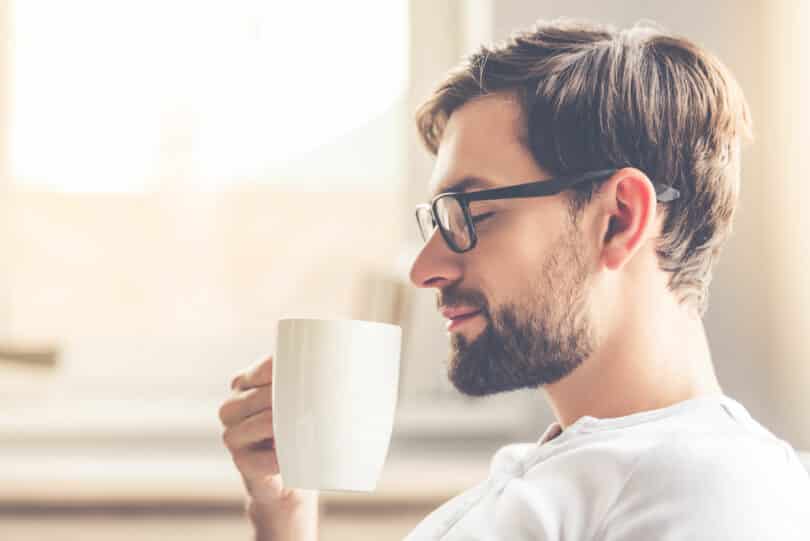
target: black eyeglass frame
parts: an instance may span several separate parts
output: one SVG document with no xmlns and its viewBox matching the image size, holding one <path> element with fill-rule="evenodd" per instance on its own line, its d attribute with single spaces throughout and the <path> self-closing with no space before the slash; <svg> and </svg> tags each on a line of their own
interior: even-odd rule
<svg viewBox="0 0 810 541">
<path fill-rule="evenodd" d="M 424 241 L 428 241 L 423 232 L 419 218 L 419 211 L 426 208 L 430 209 L 434 227 L 438 227 L 447 245 L 456 253 L 464 253 L 473 249 L 477 243 L 477 234 L 470 214 L 469 203 L 473 201 L 494 200 L 555 195 L 578 184 L 588 181 L 599 181 L 607 179 L 619 169 L 604 169 L 584 173 L 579 175 L 572 175 L 499 188 L 466 192 L 447 192 L 438 194 L 428 203 L 416 205 L 416 218 L 418 227 Z M 462 209 L 471 241 L 469 247 L 463 250 L 458 248 L 442 226 L 438 218 L 437 205 L 438 201 L 446 197 L 454 197 Z M 680 197 L 680 191 L 670 186 L 658 183 L 653 183 L 656 190 L 656 197 L 659 202 L 669 202 Z"/>
</svg>

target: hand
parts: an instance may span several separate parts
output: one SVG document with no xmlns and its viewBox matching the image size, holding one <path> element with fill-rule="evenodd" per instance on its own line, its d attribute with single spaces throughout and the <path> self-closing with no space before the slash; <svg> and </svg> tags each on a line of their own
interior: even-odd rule
<svg viewBox="0 0 810 541">
<path fill-rule="evenodd" d="M 241 476 L 251 500 L 249 509 L 254 522 L 270 522 L 272 530 L 277 531 L 281 528 L 299 530 L 303 525 L 296 525 L 292 522 L 308 522 L 317 520 L 317 502 L 318 492 L 284 488 L 274 445 L 272 417 L 272 367 L 273 361 L 272 356 L 262 362 L 235 376 L 231 382 L 232 396 L 219 408 L 219 417 L 224 428 L 223 439 Z"/>
</svg>

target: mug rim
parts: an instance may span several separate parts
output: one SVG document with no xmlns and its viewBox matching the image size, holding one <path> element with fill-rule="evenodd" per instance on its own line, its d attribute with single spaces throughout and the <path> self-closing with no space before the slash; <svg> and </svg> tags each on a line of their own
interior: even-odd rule
<svg viewBox="0 0 810 541">
<path fill-rule="evenodd" d="M 365 320 L 346 318 L 311 317 L 287 316 L 286 317 L 278 318 L 277 322 L 280 323 L 283 321 L 320 321 L 334 323 L 357 323 L 377 325 L 402 330 L 401 325 L 384 322 L 369 320 Z"/>
</svg>

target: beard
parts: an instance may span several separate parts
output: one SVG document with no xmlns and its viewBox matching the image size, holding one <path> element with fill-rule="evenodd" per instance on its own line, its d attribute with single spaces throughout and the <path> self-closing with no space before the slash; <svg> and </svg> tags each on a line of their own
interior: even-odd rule
<svg viewBox="0 0 810 541">
<path fill-rule="evenodd" d="M 465 304 L 481 307 L 481 315 L 487 320 L 484 330 L 470 341 L 461 333 L 453 333 L 451 341 L 451 351 L 447 371 L 448 378 L 461 393 L 470 396 L 482 396 L 555 383 L 574 371 L 595 349 L 595 332 L 587 311 L 586 287 L 588 282 L 588 271 L 583 252 L 585 245 L 577 228 L 572 225 L 553 245 L 548 259 L 543 265 L 537 280 L 520 302 L 506 303 L 490 315 L 485 299 L 474 293 L 452 296 L 452 304 Z"/>
</svg>

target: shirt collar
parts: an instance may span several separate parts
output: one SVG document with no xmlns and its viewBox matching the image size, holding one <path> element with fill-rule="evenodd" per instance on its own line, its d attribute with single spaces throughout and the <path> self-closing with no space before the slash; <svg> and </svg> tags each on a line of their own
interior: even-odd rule
<svg viewBox="0 0 810 541">
<path fill-rule="evenodd" d="M 542 445 L 547 442 L 559 436 L 562 432 L 561 425 L 555 421 L 549 425 L 541 437 L 538 441 L 538 445 Z"/>
</svg>

